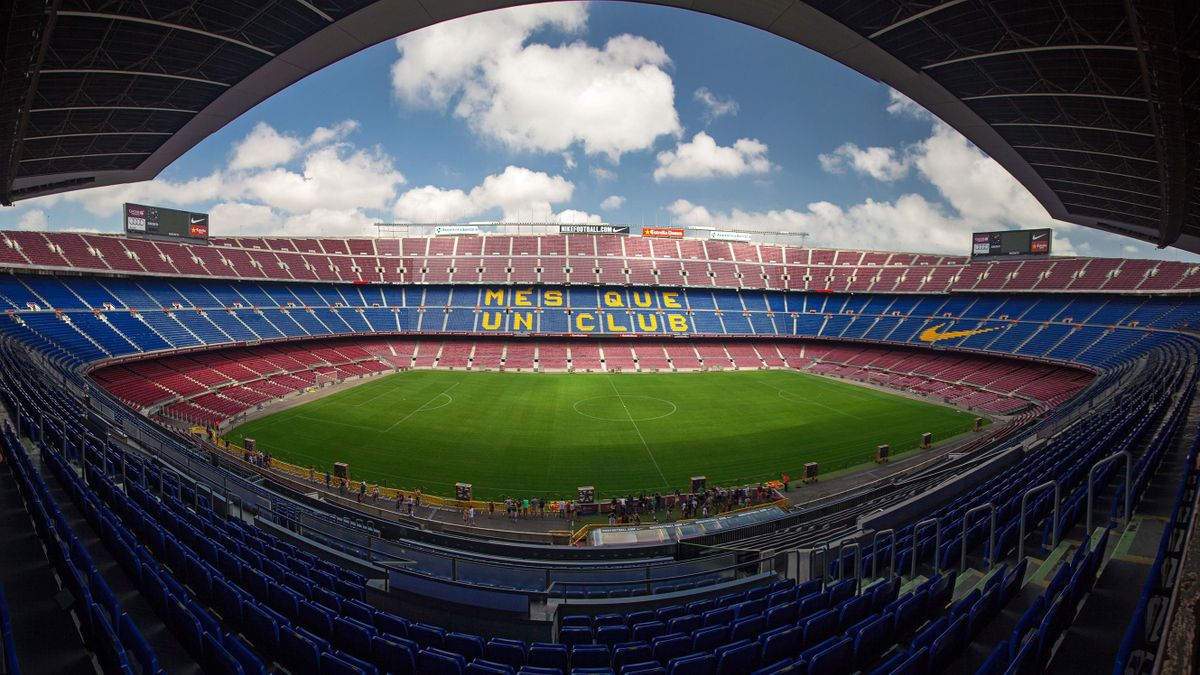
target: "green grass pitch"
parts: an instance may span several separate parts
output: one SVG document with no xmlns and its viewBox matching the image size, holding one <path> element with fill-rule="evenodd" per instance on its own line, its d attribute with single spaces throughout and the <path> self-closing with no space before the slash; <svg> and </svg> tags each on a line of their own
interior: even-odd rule
<svg viewBox="0 0 1200 675">
<path fill-rule="evenodd" d="M 916 448 L 921 432 L 932 432 L 936 441 L 969 431 L 974 415 L 860 386 L 791 371 L 760 371 L 654 374 L 572 374 L 413 371 L 372 379 L 361 385 L 241 425 L 226 435 L 236 443 L 249 436 L 275 457 L 322 472 L 336 460 L 349 463 L 352 477 L 452 497 L 454 482 L 472 482 L 477 500 L 514 496 L 571 497 L 578 485 L 595 485 L 599 496 L 683 489 L 691 476 L 706 475 L 710 484 L 730 485 L 776 479 L 783 473 L 799 478 L 804 462 L 818 461 L 823 474 L 872 461 L 876 444 L 890 443 L 894 456 Z"/>
</svg>

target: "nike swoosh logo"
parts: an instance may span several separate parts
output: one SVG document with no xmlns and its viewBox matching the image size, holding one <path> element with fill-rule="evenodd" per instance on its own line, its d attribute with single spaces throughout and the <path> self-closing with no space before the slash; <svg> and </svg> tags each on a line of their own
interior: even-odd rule
<svg viewBox="0 0 1200 675">
<path fill-rule="evenodd" d="M 919 339 L 924 342 L 934 342 L 944 340 L 967 337 L 1000 329 L 996 327 L 981 329 L 938 332 L 945 324 L 943 323 L 926 329 L 919 334 Z"/>
<path fill-rule="evenodd" d="M 1045 238 L 1046 234 L 1041 234 L 1043 235 L 1036 235 L 1032 236 L 1032 240 L 1039 240 Z"/>
<path fill-rule="evenodd" d="M 203 218 L 199 218 L 201 219 L 190 219 L 190 223 L 192 224 L 196 224 L 204 222 L 207 219 Z"/>
</svg>

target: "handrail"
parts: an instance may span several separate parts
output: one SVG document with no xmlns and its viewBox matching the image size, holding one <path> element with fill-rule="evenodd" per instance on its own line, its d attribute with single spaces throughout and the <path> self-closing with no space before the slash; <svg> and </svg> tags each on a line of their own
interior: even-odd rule
<svg viewBox="0 0 1200 675">
<path fill-rule="evenodd" d="M 917 564 L 919 534 L 924 527 L 929 524 L 933 524 L 935 529 L 934 566 L 935 572 L 940 572 L 940 562 L 938 554 L 940 550 L 941 536 L 941 524 L 938 518 L 934 517 L 920 521 L 914 525 L 910 577 L 917 577 Z"/>
<path fill-rule="evenodd" d="M 838 545 L 837 549 L 838 571 L 838 581 L 842 581 L 845 577 L 844 552 L 846 548 L 851 548 L 854 553 L 854 575 L 856 594 L 861 587 L 861 572 L 862 552 L 860 543 L 852 540 L 842 540 Z"/>
<path fill-rule="evenodd" d="M 990 518 L 990 530 L 988 564 L 989 568 L 994 565 L 997 555 L 995 548 L 997 543 L 996 538 L 997 511 L 995 506 L 991 501 L 968 510 L 963 516 L 961 542 L 960 573 L 966 569 L 967 555 L 967 541 L 968 523 L 972 514 L 985 510 L 989 512 Z"/>
<path fill-rule="evenodd" d="M 1021 497 L 1021 515 L 1020 519 L 1017 562 L 1024 558 L 1024 545 L 1026 533 L 1026 509 L 1028 497 L 1033 494 L 1043 491 L 1050 487 L 1054 487 L 1054 500 L 1052 545 L 1057 545 L 1059 538 L 1059 517 L 1061 490 L 1058 480 L 1050 480 L 1027 490 Z"/>
<path fill-rule="evenodd" d="M 888 535 L 890 546 L 890 561 L 888 569 L 888 580 L 890 581 L 895 573 L 896 563 L 896 546 L 897 542 L 895 529 L 891 528 L 887 528 L 874 533 L 872 541 L 872 567 L 871 578 L 878 578 L 877 565 L 879 557 L 879 553 L 878 542 L 881 536 Z"/>
<path fill-rule="evenodd" d="M 1121 450 L 1098 461 L 1091 467 L 1088 474 L 1087 493 L 1086 533 L 1090 534 L 1093 530 L 1093 504 L 1094 476 L 1099 468 L 1120 459 L 1125 459 L 1125 489 L 1123 502 L 1124 508 L 1124 519 L 1126 523 L 1130 520 L 1132 499 L 1131 488 L 1131 456 L 1127 450 Z"/>
</svg>

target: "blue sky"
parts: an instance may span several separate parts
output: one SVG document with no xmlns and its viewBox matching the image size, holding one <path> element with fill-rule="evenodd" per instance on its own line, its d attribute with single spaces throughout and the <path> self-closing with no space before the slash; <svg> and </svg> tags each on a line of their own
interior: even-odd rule
<svg viewBox="0 0 1200 675">
<path fill-rule="evenodd" d="M 460 222 L 486 220 L 641 223 L 809 232 L 809 245 L 967 253 L 970 231 L 1055 226 L 1057 253 L 1188 259 L 1195 257 L 1051 220 L 1024 189 L 962 137 L 886 87 L 789 41 L 734 23 L 687 11 L 622 3 L 554 3 L 468 17 L 377 45 L 311 76 L 265 102 L 198 145 L 153 181 L 30 200 L 0 211 L 0 228 L 119 230 L 121 202 L 136 201 L 212 212 L 213 234 L 370 235 L 373 222 Z"/>
</svg>

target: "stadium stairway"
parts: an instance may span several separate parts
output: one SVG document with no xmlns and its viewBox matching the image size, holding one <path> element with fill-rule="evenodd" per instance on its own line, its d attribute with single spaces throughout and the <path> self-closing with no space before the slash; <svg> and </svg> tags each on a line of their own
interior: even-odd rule
<svg viewBox="0 0 1200 675">
<path fill-rule="evenodd" d="M 93 675 L 96 669 L 70 613 L 59 602 L 60 587 L 16 485 L 11 469 L 11 460 L 5 457 L 4 468 L 0 469 L 0 537 L 4 550 L 0 558 L 0 581 L 10 612 L 17 662 L 23 672 L 71 675 Z M 0 418 L 7 418 L 0 407 Z"/>
<path fill-rule="evenodd" d="M 1125 623 L 1112 621 L 1112 617 L 1132 616 L 1137 605 L 1139 592 L 1151 569 L 1173 507 L 1181 476 L 1186 475 L 1189 450 L 1195 439 L 1195 430 L 1200 429 L 1200 396 L 1192 400 L 1185 419 L 1148 484 L 1129 524 L 1115 544 L 1112 557 L 1104 567 L 1095 589 L 1085 602 L 1075 620 L 1066 631 L 1050 663 L 1050 672 L 1100 672 L 1112 669 L 1126 629 Z"/>
<path fill-rule="evenodd" d="M 160 666 L 168 673 L 187 675 L 200 672 L 201 668 L 166 627 L 166 623 L 157 615 L 134 583 L 109 552 L 59 480 L 37 454 L 31 454 L 31 463 L 40 474 L 71 528 L 80 539 L 96 567 L 108 583 L 123 612 L 131 618 L 155 653 Z"/>
</svg>

